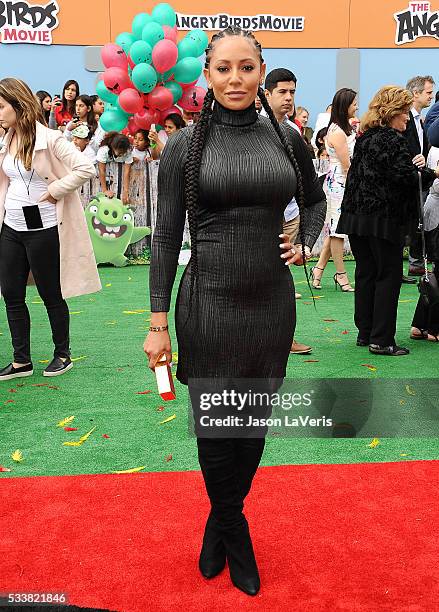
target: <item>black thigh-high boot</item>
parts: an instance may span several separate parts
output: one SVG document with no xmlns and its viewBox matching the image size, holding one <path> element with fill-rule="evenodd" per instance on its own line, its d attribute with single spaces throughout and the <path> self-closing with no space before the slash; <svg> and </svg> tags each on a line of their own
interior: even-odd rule
<svg viewBox="0 0 439 612">
<path fill-rule="evenodd" d="M 234 585 L 248 594 L 256 595 L 260 587 L 259 576 L 247 522 L 242 512 L 244 499 L 250 489 L 252 479 L 258 467 L 264 444 L 264 439 L 235 440 L 231 439 L 218 439 L 214 440 L 198 438 L 199 461 L 212 507 L 206 527 L 200 559 L 200 569 L 205 577 L 212 577 L 222 570 L 227 556 L 231 578 Z"/>
</svg>

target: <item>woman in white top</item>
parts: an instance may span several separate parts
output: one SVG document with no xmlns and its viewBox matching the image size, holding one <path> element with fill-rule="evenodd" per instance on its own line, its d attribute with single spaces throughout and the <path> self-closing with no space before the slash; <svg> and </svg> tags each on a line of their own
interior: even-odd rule
<svg viewBox="0 0 439 612">
<path fill-rule="evenodd" d="M 0 126 L 8 131 L 0 157 L 0 225 L 3 221 L 0 236 L 0 287 L 5 303 L 14 352 L 13 362 L 0 371 L 0 381 L 34 374 L 30 351 L 30 320 L 25 301 L 28 277 L 31 272 L 49 317 L 55 349 L 53 359 L 43 372 L 46 377 L 62 374 L 71 368 L 69 341 L 69 311 L 64 298 L 97 291 L 100 286 L 87 227 L 76 190 L 95 173 L 93 166 L 61 133 L 49 129 L 37 121 L 40 114 L 38 103 L 27 85 L 18 79 L 7 78 L 0 81 Z"/>
<path fill-rule="evenodd" d="M 321 279 L 331 254 L 337 271 L 334 276 L 335 289 L 339 286 L 343 292 L 353 292 L 344 266 L 343 255 L 345 236 L 336 232 L 338 221 L 341 211 L 341 204 L 343 199 L 346 179 L 354 149 L 356 134 L 351 125 L 350 121 L 355 115 L 358 108 L 357 93 L 351 89 L 343 88 L 335 94 L 332 104 L 331 116 L 326 139 L 326 149 L 329 155 L 329 169 L 326 179 L 327 205 L 327 222 L 329 226 L 329 236 L 325 239 L 318 263 L 311 271 L 312 277 L 312 284 L 315 289 L 321 289 Z"/>
</svg>

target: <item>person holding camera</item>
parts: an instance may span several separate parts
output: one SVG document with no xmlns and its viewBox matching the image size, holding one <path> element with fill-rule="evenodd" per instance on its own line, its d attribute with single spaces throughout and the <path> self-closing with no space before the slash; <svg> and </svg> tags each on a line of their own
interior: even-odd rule
<svg viewBox="0 0 439 612">
<path fill-rule="evenodd" d="M 378 91 L 370 103 L 368 110 L 361 122 L 362 135 L 357 140 L 342 202 L 340 219 L 336 231 L 348 235 L 353 254 L 356 261 L 355 323 L 358 329 L 357 346 L 369 346 L 370 353 L 391 356 L 403 356 L 409 353 L 408 349 L 397 345 L 395 339 L 398 301 L 401 287 L 403 264 L 403 246 L 408 227 L 418 216 L 418 171 L 422 174 L 423 189 L 429 188 L 439 173 L 425 167 L 425 158 L 421 155 L 412 156 L 402 132 L 406 129 L 413 97 L 409 91 L 397 86 L 385 86 Z"/>
<path fill-rule="evenodd" d="M 52 103 L 52 107 L 49 118 L 49 127 L 52 129 L 58 129 L 63 132 L 68 122 L 72 120 L 75 113 L 75 102 L 80 93 L 78 82 L 72 79 L 65 83 L 63 90 L 62 98 L 56 95 L 54 97 Z"/>
</svg>

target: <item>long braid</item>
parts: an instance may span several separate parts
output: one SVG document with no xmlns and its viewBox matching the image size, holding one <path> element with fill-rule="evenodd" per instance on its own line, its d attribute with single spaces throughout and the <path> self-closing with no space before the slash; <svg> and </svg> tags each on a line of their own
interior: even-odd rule
<svg viewBox="0 0 439 612">
<path fill-rule="evenodd" d="M 302 219 L 304 218 L 303 212 L 305 207 L 305 198 L 302 175 L 299 165 L 295 157 L 293 148 L 286 135 L 275 116 L 272 109 L 267 100 L 263 88 L 259 86 L 258 95 L 265 110 L 286 151 L 295 171 L 297 179 L 297 193 L 296 200 L 299 207 L 299 211 Z M 303 265 L 308 285 L 312 294 L 306 263 L 303 224 L 300 222 L 299 229 L 302 251 Z"/>
<path fill-rule="evenodd" d="M 196 124 L 190 141 L 189 152 L 185 167 L 185 201 L 188 214 L 188 219 L 191 242 L 191 265 L 190 288 L 189 309 L 186 323 L 189 318 L 192 307 L 192 300 L 195 286 L 198 298 L 198 287 L 195 283 L 198 276 L 197 227 L 198 229 L 197 214 L 199 191 L 199 175 L 202 153 L 212 111 L 212 104 L 214 97 L 212 90 L 208 90 L 206 94 L 198 123 Z"/>
</svg>

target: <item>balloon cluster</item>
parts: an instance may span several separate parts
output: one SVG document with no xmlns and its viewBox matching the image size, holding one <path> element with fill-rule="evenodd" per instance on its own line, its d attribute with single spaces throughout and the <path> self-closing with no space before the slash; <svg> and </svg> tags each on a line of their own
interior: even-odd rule
<svg viewBox="0 0 439 612">
<path fill-rule="evenodd" d="M 102 60 L 106 68 L 102 80 L 97 83 L 96 92 L 105 103 L 105 110 L 100 120 L 101 125 L 105 131 L 115 130 L 121 131 L 128 127 L 132 135 L 140 128 L 149 130 L 152 124 L 163 124 L 166 117 L 171 113 L 181 114 L 180 108 L 193 112 L 201 110 L 206 92 L 203 88 L 196 85 L 202 71 L 202 64 L 198 58 L 204 53 L 208 43 L 208 38 L 204 31 L 198 29 L 188 32 L 186 36 L 177 43 L 178 30 L 176 24 L 176 13 L 168 3 L 160 3 L 153 8 L 151 14 L 139 13 L 132 22 L 132 32 L 125 32 L 118 35 L 115 43 L 107 43 L 102 50 Z"/>
</svg>

